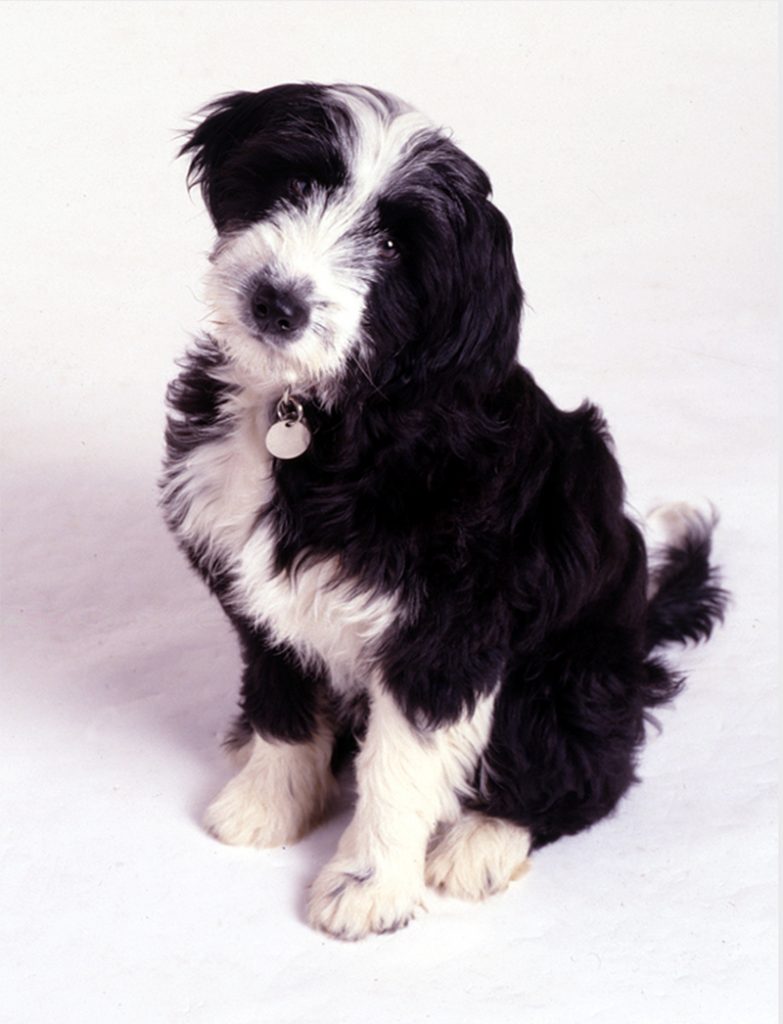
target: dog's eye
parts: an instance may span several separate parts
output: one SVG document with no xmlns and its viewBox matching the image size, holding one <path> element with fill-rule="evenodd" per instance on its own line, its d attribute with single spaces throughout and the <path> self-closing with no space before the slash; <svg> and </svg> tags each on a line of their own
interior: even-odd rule
<svg viewBox="0 0 783 1024">
<path fill-rule="evenodd" d="M 309 179 L 305 178 L 291 178 L 288 184 L 288 191 L 290 196 L 295 199 L 300 199 L 305 197 L 311 188 L 311 183 Z"/>
<path fill-rule="evenodd" d="M 393 259 L 399 256 L 399 249 L 394 238 L 388 235 L 384 235 L 381 240 L 381 252 L 384 257 L 388 259 Z"/>
</svg>

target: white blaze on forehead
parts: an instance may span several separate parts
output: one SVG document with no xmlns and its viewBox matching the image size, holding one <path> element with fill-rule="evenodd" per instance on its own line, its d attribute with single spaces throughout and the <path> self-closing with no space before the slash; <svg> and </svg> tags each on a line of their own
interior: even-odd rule
<svg viewBox="0 0 783 1024">
<path fill-rule="evenodd" d="M 335 86 L 329 90 L 348 111 L 354 126 L 349 166 L 350 190 L 356 202 L 364 202 L 376 195 L 387 183 L 418 141 L 435 130 L 431 121 L 422 114 L 394 97 L 387 98 L 393 105 L 392 110 L 371 91 L 357 86 Z"/>
</svg>

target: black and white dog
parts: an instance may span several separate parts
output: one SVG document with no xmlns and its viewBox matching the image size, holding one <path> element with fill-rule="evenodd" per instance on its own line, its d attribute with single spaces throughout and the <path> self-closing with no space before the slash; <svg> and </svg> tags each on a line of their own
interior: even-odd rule
<svg viewBox="0 0 783 1024">
<path fill-rule="evenodd" d="M 207 827 L 224 843 L 272 846 L 295 841 L 323 817 L 334 793 L 333 754 L 345 735 L 358 739 L 356 810 L 334 857 L 312 885 L 308 912 L 313 925 L 346 940 L 401 927 L 421 904 L 426 884 L 475 900 L 502 889 L 521 872 L 531 849 L 586 828 L 612 811 L 633 780 L 647 709 L 674 696 L 682 681 L 654 653 L 663 643 L 708 637 L 725 600 L 708 563 L 712 520 L 683 505 L 665 506 L 653 518 L 659 537 L 650 560 L 641 532 L 623 512 L 623 483 L 600 412 L 589 404 L 569 413 L 556 409 L 516 360 L 523 295 L 516 275 L 509 225 L 489 199 L 490 183 L 482 169 L 417 112 L 393 97 L 363 86 L 298 84 L 227 96 L 214 103 L 183 145 L 218 233 L 207 280 L 211 332 L 193 346 L 170 390 L 163 500 L 167 524 L 221 603 L 239 635 L 244 661 L 240 715 L 230 740 L 243 766 L 207 811 Z"/>
</svg>

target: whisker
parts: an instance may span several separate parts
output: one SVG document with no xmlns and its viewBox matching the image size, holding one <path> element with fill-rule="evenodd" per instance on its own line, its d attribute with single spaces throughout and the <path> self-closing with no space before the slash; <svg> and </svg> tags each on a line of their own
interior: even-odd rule
<svg viewBox="0 0 783 1024">
<path fill-rule="evenodd" d="M 369 372 L 362 363 L 358 355 L 352 352 L 348 352 L 348 360 L 352 361 L 368 382 L 375 392 L 386 400 L 386 396 L 380 388 L 374 382 Z"/>
</svg>

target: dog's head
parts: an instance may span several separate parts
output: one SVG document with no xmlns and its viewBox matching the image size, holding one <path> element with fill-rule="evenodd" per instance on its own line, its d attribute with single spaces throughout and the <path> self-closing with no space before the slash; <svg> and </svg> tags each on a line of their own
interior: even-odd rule
<svg viewBox="0 0 783 1024">
<path fill-rule="evenodd" d="M 317 389 L 327 400 L 339 393 L 340 383 L 360 375 L 379 385 L 392 381 L 470 376 L 488 380 L 506 372 L 516 352 L 521 301 L 507 222 L 488 199 L 491 184 L 482 169 L 417 112 L 395 98 L 365 87 L 301 84 L 227 96 L 212 104 L 181 149 L 191 157 L 190 180 L 199 184 L 218 233 L 207 283 L 214 335 L 229 356 L 250 375 Z"/>
</svg>

